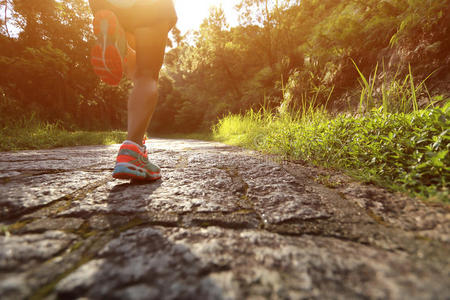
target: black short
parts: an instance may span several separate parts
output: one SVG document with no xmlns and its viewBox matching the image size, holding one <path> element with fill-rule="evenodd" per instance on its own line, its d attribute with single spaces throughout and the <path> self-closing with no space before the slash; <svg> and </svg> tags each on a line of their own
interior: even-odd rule
<svg viewBox="0 0 450 300">
<path fill-rule="evenodd" d="M 111 10 L 115 13 L 119 21 L 126 31 L 133 32 L 135 28 L 147 27 L 151 27 L 156 24 L 163 22 L 168 22 L 170 26 L 170 30 L 177 23 L 177 17 L 173 2 L 172 0 L 137 0 L 133 6 L 129 7 L 120 7 L 111 3 L 107 0 L 89 0 L 90 6 L 93 12 L 103 9 Z"/>
</svg>

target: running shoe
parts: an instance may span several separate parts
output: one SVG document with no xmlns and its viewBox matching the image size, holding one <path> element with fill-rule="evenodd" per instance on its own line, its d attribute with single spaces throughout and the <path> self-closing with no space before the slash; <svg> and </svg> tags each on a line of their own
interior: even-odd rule
<svg viewBox="0 0 450 300">
<path fill-rule="evenodd" d="M 93 26 L 94 28 L 94 33 L 97 38 L 97 44 L 91 49 L 91 63 L 95 72 L 100 78 L 104 82 L 111 85 L 118 85 L 122 78 L 124 71 L 124 65 L 127 52 L 127 44 L 126 35 L 116 16 L 112 11 L 106 10 L 100 10 L 95 14 Z"/>
<path fill-rule="evenodd" d="M 131 142 L 124 142 L 120 148 L 113 174 L 113 177 L 117 179 L 131 179 L 143 181 L 152 181 L 157 180 L 161 178 L 160 169 L 159 167 L 149 162 L 148 158 L 148 154 L 145 145 L 141 147 L 135 143 Z"/>
</svg>

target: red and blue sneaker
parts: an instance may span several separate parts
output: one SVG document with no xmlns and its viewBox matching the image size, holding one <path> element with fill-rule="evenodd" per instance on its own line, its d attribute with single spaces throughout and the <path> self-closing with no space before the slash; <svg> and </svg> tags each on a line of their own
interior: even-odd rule
<svg viewBox="0 0 450 300">
<path fill-rule="evenodd" d="M 135 143 L 130 141 L 125 141 L 120 148 L 113 174 L 113 177 L 117 179 L 132 179 L 142 181 L 153 181 L 161 178 L 160 167 L 149 162 L 148 158 L 148 154 L 145 146 L 142 147 Z"/>
<path fill-rule="evenodd" d="M 120 82 L 124 73 L 124 65 L 126 58 L 128 45 L 125 32 L 114 13 L 109 10 L 101 10 L 95 13 L 93 26 L 94 28 L 94 33 L 97 38 L 97 44 L 91 49 L 91 63 L 95 72 L 100 78 L 104 82 L 111 85 L 118 85 Z"/>
</svg>

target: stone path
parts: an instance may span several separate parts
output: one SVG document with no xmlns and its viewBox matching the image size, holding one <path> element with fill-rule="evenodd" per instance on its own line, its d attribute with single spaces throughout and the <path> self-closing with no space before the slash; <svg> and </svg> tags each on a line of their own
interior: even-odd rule
<svg viewBox="0 0 450 300">
<path fill-rule="evenodd" d="M 450 208 L 441 204 L 427 204 L 399 195 L 393 195 L 381 189 L 356 183 L 343 176 L 291 163 L 276 163 L 256 153 L 215 143 L 181 140 L 154 140 L 150 146 L 153 160 L 163 167 L 163 180 L 151 184 L 139 185 L 111 179 L 111 172 L 118 146 L 104 147 L 85 147 L 0 154 L 0 299 L 345 299 L 450 299 Z"/>
</svg>

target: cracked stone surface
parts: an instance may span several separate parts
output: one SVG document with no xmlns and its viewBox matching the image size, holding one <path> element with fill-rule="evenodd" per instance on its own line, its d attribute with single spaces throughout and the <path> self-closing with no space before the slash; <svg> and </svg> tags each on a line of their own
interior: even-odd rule
<svg viewBox="0 0 450 300">
<path fill-rule="evenodd" d="M 5 271 L 10 270 L 18 271 L 19 270 L 24 270 L 38 263 L 53 257 L 70 244 L 71 241 L 75 239 L 75 235 L 69 234 L 59 231 L 48 231 L 42 234 L 29 234 L 18 236 L 0 236 L 0 249 L 2 249 L 0 256 L 0 269 Z"/>
<path fill-rule="evenodd" d="M 338 299 L 447 299 L 450 294 L 450 210 L 448 205 L 426 203 L 353 181 L 342 175 L 290 162 L 279 162 L 254 152 L 210 142 L 156 139 L 147 144 L 153 161 L 162 167 L 163 180 L 147 184 L 138 184 L 112 179 L 111 174 L 118 145 L 110 146 L 66 148 L 51 150 L 2 153 L 0 160 L 0 299 Z M 320 182 L 325 174 L 331 182 Z"/>
</svg>

